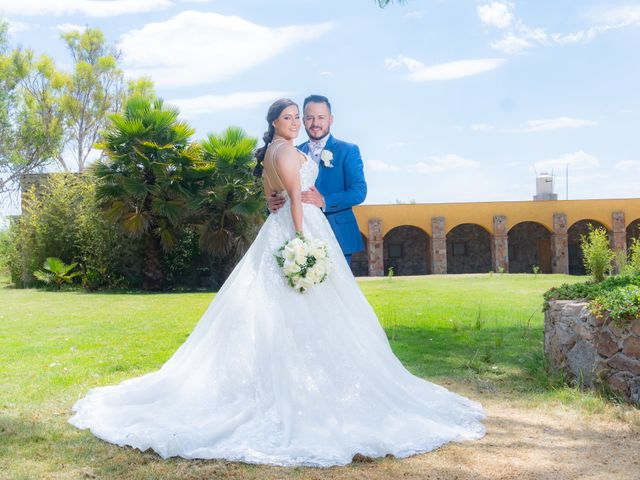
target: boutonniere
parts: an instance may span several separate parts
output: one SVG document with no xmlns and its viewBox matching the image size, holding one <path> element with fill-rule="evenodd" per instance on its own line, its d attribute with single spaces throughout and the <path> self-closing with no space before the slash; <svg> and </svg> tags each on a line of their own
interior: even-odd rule
<svg viewBox="0 0 640 480">
<path fill-rule="evenodd" d="M 333 158 L 333 154 L 331 151 L 324 149 L 321 153 L 321 159 L 323 163 L 323 165 L 327 168 L 331 168 L 334 166 L 331 162 Z"/>
</svg>

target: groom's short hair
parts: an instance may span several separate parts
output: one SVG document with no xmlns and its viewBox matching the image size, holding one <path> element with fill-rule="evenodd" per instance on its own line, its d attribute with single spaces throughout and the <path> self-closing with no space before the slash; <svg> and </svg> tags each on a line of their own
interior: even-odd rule
<svg viewBox="0 0 640 480">
<path fill-rule="evenodd" d="M 313 94 L 315 95 L 309 95 L 309 96 L 305 98 L 303 105 L 303 111 L 304 109 L 308 103 L 324 103 L 326 104 L 328 108 L 330 113 L 331 113 L 331 105 L 327 97 L 321 95 L 317 95 Z"/>
</svg>

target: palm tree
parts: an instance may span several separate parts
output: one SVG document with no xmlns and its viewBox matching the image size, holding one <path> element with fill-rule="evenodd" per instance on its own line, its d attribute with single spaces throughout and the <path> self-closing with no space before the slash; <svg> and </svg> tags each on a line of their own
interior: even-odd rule
<svg viewBox="0 0 640 480">
<path fill-rule="evenodd" d="M 199 230 L 199 242 L 201 250 L 212 254 L 232 264 L 243 254 L 253 239 L 257 226 L 263 221 L 266 203 L 262 195 L 262 188 L 253 175 L 255 160 L 253 153 L 258 140 L 247 136 L 243 130 L 237 127 L 229 127 L 221 135 L 211 134 L 202 143 L 202 159 L 195 171 L 198 178 L 202 183 L 196 202 Z"/>
<path fill-rule="evenodd" d="M 108 217 L 119 223 L 127 234 L 144 242 L 143 288 L 147 290 L 162 289 L 164 277 L 162 258 L 162 249 L 167 250 L 175 245 L 177 231 L 186 216 L 186 205 L 194 196 L 194 186 L 188 175 L 200 156 L 200 145 L 189 142 L 194 130 L 185 122 L 178 120 L 178 109 L 164 106 L 162 100 L 151 101 L 147 98 L 135 97 L 127 102 L 123 113 L 110 116 L 110 125 L 102 135 L 102 141 L 98 145 L 106 155 L 106 159 L 98 162 L 93 166 L 93 171 L 98 180 L 97 191 L 98 201 L 106 208 Z"/>
<path fill-rule="evenodd" d="M 389 4 L 394 2 L 394 0 L 376 0 L 380 8 L 384 8 Z M 402 4 L 406 2 L 406 0 L 395 0 L 395 3 L 400 4 Z"/>
</svg>

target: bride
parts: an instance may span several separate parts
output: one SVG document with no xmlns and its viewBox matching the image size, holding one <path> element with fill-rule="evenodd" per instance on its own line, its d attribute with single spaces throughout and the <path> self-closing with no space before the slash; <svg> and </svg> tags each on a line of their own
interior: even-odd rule
<svg viewBox="0 0 640 480">
<path fill-rule="evenodd" d="M 210 305 L 187 340 L 158 371 L 111 386 L 94 388 L 74 405 L 70 424 L 88 430 L 103 440 L 122 446 L 128 445 L 144 451 L 151 448 L 163 458 L 178 456 L 189 459 L 220 459 L 285 466 L 300 465 L 325 467 L 350 463 L 356 453 L 376 458 L 391 454 L 399 458 L 432 450 L 447 442 L 477 439 L 484 435 L 481 405 L 410 374 L 394 355 L 375 314 L 358 287 L 323 212 L 317 207 L 301 202 L 301 193 L 314 185 L 319 166 L 292 145 L 300 129 L 298 105 L 285 98 L 272 104 L 267 115 L 269 130 L 265 135 L 265 148 L 257 150 L 258 168 L 263 164 L 265 195 L 280 191 L 287 199 L 284 207 L 268 217 L 255 240 Z M 333 269 L 327 279 L 302 294 L 288 286 L 273 255 L 284 242 L 293 238 L 296 232 L 327 242 Z"/>
</svg>

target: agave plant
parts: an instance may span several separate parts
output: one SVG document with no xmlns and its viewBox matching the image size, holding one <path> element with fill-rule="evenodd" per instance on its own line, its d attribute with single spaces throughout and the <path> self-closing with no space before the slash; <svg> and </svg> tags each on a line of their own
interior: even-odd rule
<svg viewBox="0 0 640 480">
<path fill-rule="evenodd" d="M 151 102 L 148 98 L 134 97 L 128 101 L 122 114 L 115 114 L 110 117 L 110 127 L 104 132 L 99 148 L 103 149 L 107 157 L 94 165 L 93 172 L 98 179 L 97 196 L 110 218 L 120 224 L 127 234 L 144 242 L 143 288 L 147 290 L 157 290 L 162 288 L 164 279 L 162 251 L 171 249 L 176 243 L 176 235 L 188 212 L 186 206 L 193 196 L 195 185 L 188 174 L 200 157 L 200 144 L 189 142 L 194 130 L 185 122 L 178 119 L 178 110 L 164 105 L 160 99 Z"/>
<path fill-rule="evenodd" d="M 252 173 L 255 163 L 253 153 L 257 142 L 255 138 L 247 136 L 243 130 L 237 127 L 230 127 L 221 134 L 210 134 L 202 144 L 202 159 L 196 170 L 196 174 L 202 183 L 200 191 L 194 202 L 198 217 L 196 222 L 199 226 L 199 242 L 201 250 L 222 258 L 226 258 L 232 263 L 244 252 L 253 239 L 256 228 L 264 219 L 265 205 L 261 188 Z"/>
<path fill-rule="evenodd" d="M 58 290 L 64 284 L 71 284 L 74 277 L 78 276 L 81 272 L 73 272 L 71 271 L 77 267 L 77 263 L 65 264 L 61 259 L 54 257 L 48 257 L 43 264 L 43 270 L 36 270 L 33 274 L 36 279 L 47 284 L 53 284 Z"/>
</svg>

